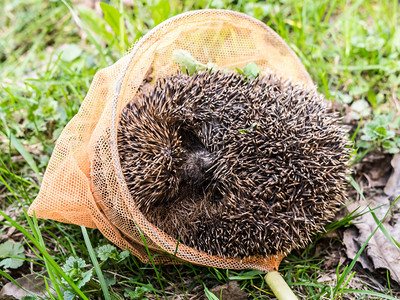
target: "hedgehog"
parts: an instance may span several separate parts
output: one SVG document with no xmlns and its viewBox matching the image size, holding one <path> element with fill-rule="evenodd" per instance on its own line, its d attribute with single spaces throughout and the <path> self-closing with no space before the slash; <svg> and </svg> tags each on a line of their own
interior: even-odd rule
<svg viewBox="0 0 400 300">
<path fill-rule="evenodd" d="M 287 254 L 292 250 L 306 246 L 314 234 L 322 232 L 346 198 L 345 185 L 348 172 L 349 144 L 339 116 L 327 107 L 325 99 L 317 92 L 271 74 L 252 79 L 233 72 L 212 72 L 208 70 L 191 75 L 180 73 L 159 79 L 138 94 L 121 112 L 117 134 L 117 144 L 124 177 L 135 204 L 150 222 L 181 243 L 200 251 L 226 258 L 240 258 L 281 254 Z"/>
</svg>

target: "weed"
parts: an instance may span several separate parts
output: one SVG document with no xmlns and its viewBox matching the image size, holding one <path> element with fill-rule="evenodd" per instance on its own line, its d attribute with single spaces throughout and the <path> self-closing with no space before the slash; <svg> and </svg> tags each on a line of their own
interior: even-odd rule
<svg viewBox="0 0 400 300">
<path fill-rule="evenodd" d="M 388 114 L 386 115 L 378 115 L 374 117 L 374 119 L 366 123 L 361 131 L 362 134 L 357 144 L 358 147 L 363 148 L 368 150 L 377 149 L 380 147 L 385 151 L 392 154 L 399 152 L 400 142 L 400 137 L 396 135 L 395 131 L 399 129 L 399 120 L 394 120 L 394 114 Z"/>
</svg>

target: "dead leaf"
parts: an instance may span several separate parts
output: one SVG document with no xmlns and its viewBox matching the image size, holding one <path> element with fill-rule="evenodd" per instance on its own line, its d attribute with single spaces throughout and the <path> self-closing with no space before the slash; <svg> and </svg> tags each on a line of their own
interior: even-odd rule
<svg viewBox="0 0 400 300">
<path fill-rule="evenodd" d="M 377 152 L 370 152 L 363 159 L 361 163 L 356 164 L 354 170 L 357 174 L 360 179 L 358 181 L 360 187 L 376 188 L 377 187 L 384 187 L 387 183 L 392 170 L 390 163 L 392 156 L 390 155 Z"/>
<path fill-rule="evenodd" d="M 389 196 L 398 197 L 400 194 L 400 154 L 395 154 L 392 159 L 391 162 L 392 168 L 393 166 L 393 171 L 387 182 L 386 187 L 385 185 L 384 192 Z"/>
<path fill-rule="evenodd" d="M 4 211 L 3 209 L 4 214 L 11 218 L 14 221 L 23 214 L 23 211 L 21 207 L 16 205 L 9 205 Z M 4 221 L 5 219 L 1 214 L 0 219 L 0 221 Z M 1 195 L 0 198 L 1 199 L 2 199 Z"/>
<path fill-rule="evenodd" d="M 243 290 L 240 289 L 237 281 L 229 281 L 228 283 L 220 286 L 215 287 L 209 291 L 211 292 L 219 298 L 217 299 L 226 300 L 240 300 L 247 299 L 248 297 L 248 293 Z"/>
<path fill-rule="evenodd" d="M 359 235 L 358 231 L 356 228 L 352 227 L 344 231 L 343 236 L 343 242 L 346 246 L 346 254 L 349 259 L 354 259 L 354 258 L 358 252 L 361 247 L 359 241 L 358 242 Z M 360 262 L 363 268 L 370 270 L 368 271 L 373 271 L 374 267 L 371 261 L 368 257 L 365 251 L 360 255 L 359 259 L 358 257 L 358 262 Z"/>
<path fill-rule="evenodd" d="M 20 299 L 25 296 L 31 295 L 31 293 L 38 295 L 38 296 L 47 298 L 49 296 L 47 292 L 45 282 L 42 276 L 35 274 L 31 274 L 20 278 L 15 281 L 24 289 L 22 289 L 15 284 L 10 282 L 3 286 L 0 292 L 0 300 L 16 299 Z M 46 281 L 51 290 L 53 286 L 50 281 Z M 32 292 L 30 293 L 26 291 Z"/>
<path fill-rule="evenodd" d="M 329 233 L 322 239 L 316 244 L 315 252 L 324 257 L 322 264 L 320 266 L 325 270 L 329 270 L 336 269 L 337 266 L 342 264 L 346 261 L 347 257 L 344 249 L 342 243 L 338 242 L 339 238 L 339 231 L 334 231 Z"/>
<path fill-rule="evenodd" d="M 348 229 L 344 233 L 348 235 L 344 241 L 347 249 L 347 254 L 351 259 L 354 258 L 357 252 L 377 226 L 377 224 L 372 215 L 369 211 L 368 206 L 373 210 L 377 218 L 381 220 L 389 209 L 391 204 L 389 197 L 380 189 L 370 189 L 374 192 L 368 191 L 364 192 L 367 201 L 361 199 L 350 204 L 347 207 L 350 213 L 359 206 L 358 213 L 367 212 L 354 220 L 353 223 L 358 229 L 358 235 Z M 374 269 L 384 268 L 390 271 L 390 275 L 392 279 L 400 283 L 400 249 L 384 235 L 382 231 L 378 230 L 371 239 L 366 247 L 365 252 L 368 257 L 372 262 Z M 400 215 L 400 203 L 397 203 L 392 209 L 382 224 L 387 231 L 396 241 L 400 241 L 400 222 L 398 222 Z M 368 263 L 362 259 L 359 261 L 368 268 Z"/>
</svg>

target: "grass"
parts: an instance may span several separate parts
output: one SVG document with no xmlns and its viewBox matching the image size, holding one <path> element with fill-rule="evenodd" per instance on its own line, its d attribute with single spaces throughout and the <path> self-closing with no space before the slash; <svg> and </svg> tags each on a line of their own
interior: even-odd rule
<svg viewBox="0 0 400 300">
<path fill-rule="evenodd" d="M 0 269 L 0 286 L 25 274 L 38 273 L 46 280 L 47 288 L 54 294 L 53 299 L 71 299 L 76 295 L 83 299 L 94 299 L 98 297 L 106 299 L 141 299 L 146 296 L 152 299 L 171 298 L 175 295 L 193 296 L 206 295 L 210 298 L 209 289 L 233 279 L 254 299 L 268 299 L 273 297 L 262 279 L 262 273 L 248 270 L 238 271 L 199 267 L 188 264 L 169 266 L 155 266 L 141 263 L 138 259 L 114 248 L 98 231 L 46 220 L 38 221 L 27 216 L 25 210 L 37 195 L 42 177 L 57 138 L 65 125 L 77 112 L 96 71 L 113 63 L 136 41 L 153 27 L 169 17 L 188 10 L 206 8 L 225 8 L 244 12 L 261 20 L 274 29 L 296 52 L 327 99 L 337 101 L 343 109 L 349 106 L 356 131 L 353 138 L 358 148 L 353 161 L 358 162 L 368 151 L 397 152 L 400 142 L 389 132 L 399 133 L 400 122 L 379 123 L 377 117 L 390 119 L 399 107 L 400 89 L 400 39 L 398 1 L 345 1 L 341 0 L 303 1 L 235 1 L 231 0 L 197 1 L 169 1 L 133 0 L 131 5 L 123 5 L 117 1 L 110 1 L 102 5 L 105 17 L 100 17 L 89 8 L 73 5 L 68 1 L 8 0 L 0 2 L 0 140 L 0 224 L 0 232 L 6 234 L 13 227 L 23 234 L 11 238 L 24 245 L 27 261 L 20 269 Z M 357 276 L 355 260 L 344 266 L 338 265 L 332 267 L 332 271 L 337 271 L 337 282 L 332 284 L 319 283 L 317 277 L 327 271 L 321 266 L 329 252 L 316 250 L 323 236 L 319 236 L 307 248 L 289 255 L 281 265 L 280 270 L 288 282 L 300 296 L 312 299 L 340 299 L 351 295 L 358 298 L 390 298 L 394 291 L 393 282 L 387 281 L 383 291 L 350 289 L 347 285 L 351 276 Z M 359 212 L 354 212 L 328 226 L 328 233 L 349 225 Z M 374 136 L 368 131 L 371 126 L 379 132 L 380 136 Z M 381 228 L 381 220 L 376 220 L 377 228 Z M 18 212 L 11 215 L 10 207 Z"/>
</svg>

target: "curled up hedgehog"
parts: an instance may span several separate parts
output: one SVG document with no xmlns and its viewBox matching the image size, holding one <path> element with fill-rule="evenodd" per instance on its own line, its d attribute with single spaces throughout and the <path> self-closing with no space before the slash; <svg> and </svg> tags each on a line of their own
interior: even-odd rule
<svg viewBox="0 0 400 300">
<path fill-rule="evenodd" d="M 139 209 L 151 223 L 182 243 L 200 251 L 226 258 L 243 258 L 251 256 L 266 256 L 281 253 L 288 254 L 291 250 L 305 246 L 313 235 L 324 230 L 324 226 L 332 219 L 339 206 L 345 199 L 345 187 L 349 149 L 346 134 L 337 115 L 329 111 L 323 99 L 318 93 L 282 80 L 277 75 L 259 76 L 254 79 L 235 73 L 205 70 L 191 76 L 182 73 L 162 78 L 144 88 L 122 111 L 118 127 L 118 148 L 122 170 L 130 192 Z"/>
</svg>

